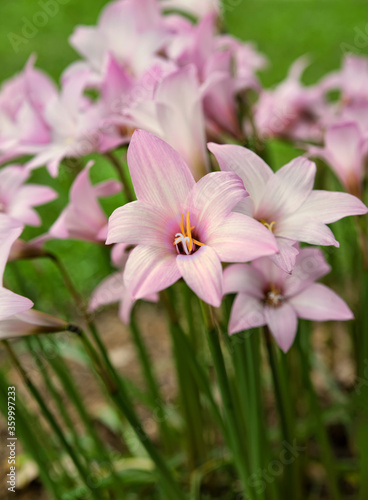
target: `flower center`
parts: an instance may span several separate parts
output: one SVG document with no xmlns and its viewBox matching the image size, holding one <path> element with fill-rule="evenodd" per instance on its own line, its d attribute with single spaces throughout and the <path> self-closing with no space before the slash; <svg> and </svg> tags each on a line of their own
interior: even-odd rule
<svg viewBox="0 0 368 500">
<path fill-rule="evenodd" d="M 268 229 L 269 229 L 272 233 L 274 228 L 275 222 L 276 221 L 272 221 L 271 223 L 269 223 L 263 219 L 260 219 L 260 222 Z"/>
<path fill-rule="evenodd" d="M 181 215 L 181 219 L 180 226 L 181 232 L 176 233 L 175 238 L 173 243 L 176 247 L 178 254 L 190 255 L 196 251 L 199 246 L 204 246 L 204 244 L 200 242 L 193 238 L 192 233 L 194 226 L 191 226 L 190 219 L 190 213 L 191 212 L 187 211 L 186 218 L 186 231 L 184 228 L 184 214 Z"/>
<path fill-rule="evenodd" d="M 265 299 L 265 303 L 270 306 L 276 308 L 281 306 L 284 299 L 280 289 L 279 289 L 273 285 L 271 285 L 269 290 L 266 293 Z"/>
</svg>

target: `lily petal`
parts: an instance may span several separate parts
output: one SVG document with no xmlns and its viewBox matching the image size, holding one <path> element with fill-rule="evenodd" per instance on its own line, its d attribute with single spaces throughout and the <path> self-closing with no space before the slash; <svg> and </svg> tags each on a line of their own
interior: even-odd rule
<svg viewBox="0 0 368 500">
<path fill-rule="evenodd" d="M 260 223 L 253 219 L 245 215 L 237 213 L 232 213 L 224 220 L 222 228 L 211 232 L 208 236 L 206 243 L 215 249 L 222 262 L 246 262 L 262 256 L 274 254 L 278 249 L 276 241 L 272 233 Z"/>
<path fill-rule="evenodd" d="M 295 338 L 297 331 L 297 315 L 292 306 L 288 303 L 284 303 L 279 307 L 273 307 L 265 306 L 264 312 L 267 324 L 279 347 L 285 352 L 289 350 Z"/>
<path fill-rule="evenodd" d="M 223 284 L 222 271 L 222 267 L 219 259 L 215 251 L 210 246 L 204 246 L 192 255 L 188 256 L 180 255 L 177 256 L 177 265 L 184 280 L 191 289 L 197 294 L 199 298 L 217 308 L 221 305 Z"/>
<path fill-rule="evenodd" d="M 324 285 L 319 283 L 314 283 L 297 295 L 294 296 L 288 300 L 300 318 L 319 321 L 336 320 L 340 321 L 353 319 L 353 314 L 347 305 L 335 292 Z"/>
<path fill-rule="evenodd" d="M 257 206 L 263 194 L 267 182 L 273 175 L 271 168 L 257 155 L 248 149 L 237 145 L 220 145 L 213 143 L 209 143 L 208 148 L 215 156 L 220 166 L 221 170 L 226 171 L 233 171 L 241 178 L 247 191 Z"/>
<path fill-rule="evenodd" d="M 160 248 L 138 246 L 132 250 L 126 264 L 124 275 L 124 279 L 125 285 L 130 292 L 133 299 L 139 299 L 151 294 L 161 291 L 175 283 L 181 276 L 176 263 L 176 256 Z"/>
<path fill-rule="evenodd" d="M 128 164 L 132 180 L 137 197 L 141 201 L 162 208 L 166 210 L 170 209 L 175 215 L 181 211 L 190 189 L 194 186 L 195 182 L 193 177 L 188 167 L 180 155 L 170 146 L 162 140 L 147 132 L 142 130 L 136 130 L 133 135 L 128 151 Z"/>
<path fill-rule="evenodd" d="M 141 244 L 142 245 L 164 247 L 167 239 L 167 215 L 162 209 L 151 206 L 139 201 L 135 201 L 118 208 L 114 211 L 109 220 L 107 244 L 118 243 L 125 243 L 135 245 Z"/>
<path fill-rule="evenodd" d="M 264 287 L 267 282 L 262 274 L 256 269 L 246 264 L 235 264 L 226 268 L 223 275 L 224 283 L 224 294 L 236 293 L 240 292 L 257 298 L 262 299 L 264 295 Z"/>
<path fill-rule="evenodd" d="M 300 215 L 303 214 L 316 218 L 325 224 L 332 223 L 347 216 L 367 214 L 368 209 L 363 202 L 356 197 L 350 194 L 341 192 L 333 192 L 318 190 L 314 190 L 298 212 Z"/>
<path fill-rule="evenodd" d="M 261 301 L 258 299 L 245 293 L 239 293 L 235 299 L 232 307 L 229 325 L 229 334 L 231 335 L 238 332 L 265 325 L 266 323 L 264 312 L 264 307 Z"/>
</svg>

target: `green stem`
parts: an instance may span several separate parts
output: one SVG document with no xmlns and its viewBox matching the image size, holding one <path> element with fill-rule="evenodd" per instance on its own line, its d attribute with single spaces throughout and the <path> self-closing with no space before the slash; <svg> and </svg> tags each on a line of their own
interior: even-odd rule
<svg viewBox="0 0 368 500">
<path fill-rule="evenodd" d="M 128 421 L 136 435 L 155 464 L 158 472 L 162 480 L 162 487 L 164 488 L 169 499 L 173 498 L 180 500 L 184 500 L 185 497 L 179 486 L 175 481 L 169 468 L 153 444 L 144 430 L 134 410 L 134 407 L 124 386 L 120 377 L 116 377 L 116 387 L 112 381 L 109 373 L 103 368 L 98 354 L 89 340 L 82 330 L 73 327 L 71 331 L 77 333 L 81 339 L 87 352 L 94 364 L 97 372 L 100 376 L 117 408 Z"/>
<path fill-rule="evenodd" d="M 74 443 L 81 457 L 84 457 L 85 451 L 80 445 L 80 441 L 71 417 L 64 403 L 60 394 L 54 384 L 50 375 L 47 371 L 40 358 L 34 346 L 34 342 L 35 338 L 27 338 L 26 341 L 27 345 L 40 372 L 45 385 L 53 399 L 62 418 L 66 426 L 70 432 L 73 438 Z"/>
<path fill-rule="evenodd" d="M 335 500 L 342 500 L 339 488 L 335 462 L 326 428 L 324 423 L 320 406 L 318 400 L 310 375 L 311 368 L 310 363 L 310 351 L 308 331 L 305 327 L 305 322 L 300 322 L 299 334 L 296 339 L 296 343 L 299 351 L 304 383 L 308 391 L 311 410 L 311 418 L 314 418 L 316 432 L 322 453 L 322 458 L 326 471 L 331 497 Z"/>
<path fill-rule="evenodd" d="M 158 406 L 162 408 L 164 404 L 157 380 L 152 368 L 152 363 L 139 327 L 133 315 L 132 316 L 130 326 L 133 338 L 141 364 L 148 390 L 153 399 L 154 405 Z M 165 417 L 159 419 L 159 424 L 161 439 L 164 445 L 165 449 L 169 450 L 171 448 L 170 441 L 170 436 L 171 432 L 168 425 Z"/>
<path fill-rule="evenodd" d="M 38 390 L 28 376 L 22 366 L 18 358 L 9 343 L 4 340 L 3 344 L 11 359 L 18 371 L 28 389 L 38 404 L 41 410 L 43 415 L 47 420 L 60 441 L 71 458 L 83 482 L 89 490 L 92 498 L 96 500 L 101 500 L 101 498 L 97 491 L 88 485 L 86 479 L 88 475 L 88 471 L 80 461 L 74 450 L 67 441 L 59 425 L 52 414 Z"/>
<path fill-rule="evenodd" d="M 183 333 L 180 325 L 178 316 L 173 305 L 175 302 L 169 291 L 161 292 L 161 300 L 166 310 L 168 318 L 169 328 L 171 336 L 179 389 L 179 393 L 186 426 L 186 431 L 188 438 L 186 442 L 188 453 L 188 466 L 190 471 L 204 461 L 206 455 L 203 427 L 203 410 L 198 389 L 195 378 L 192 372 L 188 370 L 188 354 L 186 349 L 182 350 Z"/>
<path fill-rule="evenodd" d="M 133 192 L 131 188 L 130 181 L 127 176 L 124 168 L 117 159 L 113 153 L 109 152 L 110 153 L 105 153 L 105 156 L 110 162 L 116 171 L 124 187 L 124 191 L 129 202 L 134 201 L 135 197 Z"/>
<path fill-rule="evenodd" d="M 253 500 L 254 496 L 248 483 L 249 477 L 247 458 L 245 453 L 246 447 L 243 436 L 238 426 L 238 422 L 235 414 L 233 401 L 231 395 L 231 390 L 220 343 L 219 338 L 218 326 L 212 311 L 207 304 L 201 302 L 204 320 L 206 327 L 206 335 L 214 366 L 219 385 L 229 436 L 229 445 L 234 456 L 234 462 L 241 480 L 244 493 L 245 493 L 247 500 Z"/>
<path fill-rule="evenodd" d="M 17 423 L 17 429 L 16 431 L 29 454 L 38 466 L 38 470 L 43 484 L 50 493 L 54 500 L 61 500 L 60 482 L 56 483 L 50 474 L 53 463 L 44 449 L 41 436 L 36 431 L 34 424 L 34 416 L 28 413 L 28 411 L 17 397 L 17 411 L 16 415 Z M 7 388 L 9 385 L 4 376 L 0 371 L 0 390 L 1 406 L 7 410 L 8 405 L 7 394 Z M 6 419 L 6 414 L 3 415 Z"/>
<path fill-rule="evenodd" d="M 88 434 L 93 440 L 96 453 L 98 457 L 103 459 L 107 464 L 117 492 L 119 491 L 121 486 L 119 477 L 116 472 L 108 452 L 102 442 L 95 428 L 87 411 L 81 395 L 73 381 L 73 380 L 69 373 L 69 368 L 64 362 L 63 358 L 57 354 L 49 364 L 51 368 L 58 377 L 62 384 L 64 389 L 77 411 L 85 427 Z M 44 346 L 39 337 L 37 335 L 35 339 L 41 351 L 45 354 Z"/>
</svg>

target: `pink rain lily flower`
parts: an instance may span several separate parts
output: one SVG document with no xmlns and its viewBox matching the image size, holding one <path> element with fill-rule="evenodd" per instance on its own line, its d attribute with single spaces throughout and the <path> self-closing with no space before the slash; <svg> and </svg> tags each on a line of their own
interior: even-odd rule
<svg viewBox="0 0 368 500">
<path fill-rule="evenodd" d="M 201 92 L 196 70 L 192 64 L 168 74 L 157 86 L 152 99 L 136 102 L 126 111 L 126 118 L 130 120 L 132 127 L 145 129 L 164 140 L 180 153 L 192 170 L 193 174 L 197 180 L 208 172 L 209 164 L 206 146 L 205 124 L 202 105 Z"/>
<path fill-rule="evenodd" d="M 112 252 L 112 261 L 114 265 L 121 269 L 117 272 L 112 274 L 102 281 L 94 291 L 90 300 L 89 309 L 92 312 L 96 310 L 102 306 L 116 303 L 120 303 L 119 310 L 119 317 L 124 324 L 129 324 L 132 309 L 136 301 L 132 299 L 129 289 L 126 286 L 123 279 L 125 265 L 129 255 L 128 245 L 119 244 L 114 246 Z M 144 300 L 152 302 L 157 302 L 159 298 L 157 292 L 144 297 Z"/>
<path fill-rule="evenodd" d="M 344 105 L 359 104 L 361 105 L 368 102 L 368 57 L 353 54 L 349 54 L 344 57 L 342 68 L 338 71 L 335 71 L 326 76 L 321 83 L 322 88 L 326 91 L 333 90 L 340 90 L 342 101 Z"/>
<path fill-rule="evenodd" d="M 57 194 L 51 187 L 32 184 L 24 184 L 31 174 L 23 166 L 15 165 L 10 165 L 0 170 L 0 212 L 5 213 L 11 217 L 25 224 L 32 226 L 39 226 L 41 222 L 39 215 L 34 209 L 35 206 L 39 206 L 47 203 L 57 198 Z"/>
<path fill-rule="evenodd" d="M 271 90 L 264 90 L 261 94 L 255 110 L 255 122 L 257 129 L 262 137 L 266 138 L 273 137 L 281 137 L 285 138 L 298 139 L 303 141 L 310 140 L 319 141 L 322 135 L 320 119 L 327 111 L 323 96 L 323 90 L 321 86 L 314 86 L 306 87 L 301 83 L 300 78 L 307 64 L 307 58 L 299 58 L 292 66 L 286 79 L 275 88 Z"/>
<path fill-rule="evenodd" d="M 98 74 L 103 74 L 104 65 L 110 52 L 128 74 L 139 76 L 150 67 L 157 57 L 158 52 L 163 48 L 168 36 L 161 14 L 159 3 L 155 0 L 119 0 L 110 3 L 104 8 L 100 16 L 97 27 L 87 26 L 78 26 L 70 38 L 71 45 L 86 59 L 89 68 Z"/>
<path fill-rule="evenodd" d="M 46 165 L 51 176 L 57 177 L 60 162 L 67 157 L 81 157 L 99 150 L 100 146 L 100 138 L 99 127 L 101 123 L 101 107 L 92 102 L 83 95 L 90 73 L 86 71 L 82 74 L 77 73 L 70 78 L 66 79 L 60 94 L 50 99 L 44 111 L 44 119 L 50 129 L 50 138 L 48 142 L 35 148 L 35 157 L 27 163 L 27 168 L 32 169 Z"/>
<path fill-rule="evenodd" d="M 3 276 L 8 257 L 11 247 L 15 241 L 21 234 L 23 229 L 23 225 L 17 221 L 3 214 L 0 214 L 0 322 L 17 314 L 23 313 L 32 307 L 33 303 L 28 299 L 19 295 L 18 295 L 3 287 Z"/>
<path fill-rule="evenodd" d="M 109 180 L 93 186 L 90 179 L 90 169 L 95 162 L 91 161 L 87 165 L 79 174 L 72 185 L 70 192 L 70 202 L 50 229 L 49 233 L 49 237 L 64 239 L 68 238 L 77 239 L 95 242 L 101 242 L 106 240 L 107 230 L 107 218 L 98 202 L 98 198 L 103 197 L 111 196 L 121 191 L 121 184 L 115 180 Z"/>
<path fill-rule="evenodd" d="M 353 319 L 353 315 L 346 303 L 333 291 L 324 285 L 314 282 L 330 271 L 330 267 L 326 262 L 320 249 L 304 248 L 298 254 L 293 274 L 289 275 L 276 266 L 270 259 L 266 257 L 255 260 L 250 264 L 236 264 L 228 267 L 224 272 L 224 294 L 236 293 L 237 295 L 233 304 L 229 324 L 229 333 L 233 334 L 245 330 L 267 325 L 280 348 L 285 352 L 291 347 L 297 332 L 297 318 L 319 321 L 337 320 L 337 321 Z"/>
<path fill-rule="evenodd" d="M 325 144 L 323 148 L 311 146 L 308 153 L 312 156 L 317 156 L 325 160 L 326 162 L 334 171 L 347 191 L 360 197 L 362 196 L 362 184 L 365 173 L 365 163 L 368 156 L 368 138 L 364 138 L 357 124 L 352 122 L 335 124 L 328 128 L 325 134 L 324 139 Z"/>
<path fill-rule="evenodd" d="M 272 257 L 273 261 L 288 273 L 292 271 L 298 251 L 294 246 L 295 242 L 304 242 L 315 245 L 330 245 L 339 246 L 332 232 L 326 225 L 349 215 L 358 215 L 367 213 L 368 209 L 359 199 L 349 194 L 319 190 L 312 190 L 316 172 L 316 164 L 303 157 L 298 157 L 274 173 L 271 169 L 261 158 L 251 151 L 238 145 L 219 145 L 211 143 L 208 147 L 215 156 L 222 170 L 235 172 L 242 180 L 245 188 L 250 196 L 239 203 L 236 211 L 255 218 L 263 224 L 275 235 L 279 249 L 279 253 Z"/>
<path fill-rule="evenodd" d="M 124 279 L 133 299 L 138 299 L 167 288 L 182 277 L 188 285 L 201 299 L 216 307 L 220 306 L 222 298 L 222 262 L 244 262 L 262 255 L 270 255 L 276 251 L 277 247 L 272 233 L 251 218 L 239 213 L 232 213 L 233 207 L 247 195 L 240 179 L 232 172 L 219 172 L 208 174 L 196 183 L 189 168 L 180 155 L 165 142 L 145 131 L 139 130 L 134 133 L 128 152 L 128 165 L 138 201 L 130 203 L 117 209 L 110 217 L 107 244 L 119 242 L 136 246 L 131 252 L 125 268 Z"/>
<path fill-rule="evenodd" d="M 5 82 L 2 86 L 0 92 L 0 163 L 10 160 L 24 154 L 32 154 L 38 146 L 50 142 L 50 130 L 43 116 L 47 103 L 57 95 L 56 87 L 49 77 L 39 70 L 34 68 L 35 57 L 31 56 L 22 72 Z"/>
</svg>

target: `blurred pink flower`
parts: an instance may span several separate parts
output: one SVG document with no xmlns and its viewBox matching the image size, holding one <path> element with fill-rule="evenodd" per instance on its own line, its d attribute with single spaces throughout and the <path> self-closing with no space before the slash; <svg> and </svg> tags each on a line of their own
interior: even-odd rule
<svg viewBox="0 0 368 500">
<path fill-rule="evenodd" d="M 222 170 L 235 172 L 242 180 L 249 196 L 238 204 L 236 211 L 253 217 L 264 224 L 275 236 L 280 252 L 270 258 L 286 272 L 290 272 L 293 268 L 298 251 L 293 244 L 299 241 L 317 245 L 329 245 L 340 246 L 333 234 L 326 224 L 334 222 L 346 216 L 364 214 L 368 212 L 367 208 L 358 198 L 346 193 L 313 190 L 316 168 L 314 163 L 303 157 L 298 157 L 274 173 L 271 169 L 261 158 L 251 151 L 238 145 L 219 145 L 211 143 L 208 147 L 215 156 Z"/>
<path fill-rule="evenodd" d="M 305 141 L 311 140 L 316 141 L 320 140 L 322 134 L 320 118 L 325 116 L 328 110 L 324 100 L 324 93 L 322 87 L 318 85 L 307 87 L 301 83 L 300 78 L 307 64 L 307 59 L 304 57 L 299 59 L 291 66 L 287 78 L 274 89 L 262 91 L 255 108 L 255 122 L 259 135 L 264 138 L 275 137 L 280 137 Z"/>
<path fill-rule="evenodd" d="M 39 226 L 41 223 L 40 217 L 33 207 L 45 204 L 53 200 L 57 197 L 57 193 L 51 188 L 46 186 L 31 184 L 25 184 L 25 181 L 29 178 L 30 174 L 23 166 L 15 165 L 10 165 L 0 169 L 0 212 L 5 213 L 11 217 L 25 224 L 32 226 Z"/>
<path fill-rule="evenodd" d="M 93 293 L 90 300 L 89 309 L 91 313 L 102 306 L 119 302 L 120 305 L 119 310 L 119 317 L 124 324 L 128 324 L 130 320 L 131 312 L 135 302 L 132 298 L 129 290 L 126 286 L 123 279 L 125 265 L 129 255 L 128 245 L 119 244 L 114 246 L 112 252 L 112 260 L 114 265 L 120 268 L 119 272 L 114 273 L 109 276 L 100 283 Z M 157 293 L 154 293 L 142 298 L 145 300 L 152 302 L 157 302 L 159 298 Z"/>
<path fill-rule="evenodd" d="M 353 319 L 353 315 L 346 303 L 334 292 L 323 284 L 314 283 L 331 270 L 324 257 L 320 249 L 306 248 L 300 250 L 296 260 L 295 267 L 292 275 L 287 274 L 266 257 L 255 260 L 250 265 L 244 264 L 236 264 L 224 269 L 224 294 L 237 293 L 232 309 L 229 324 L 229 333 L 233 334 L 248 329 L 267 325 L 280 348 L 285 352 L 289 350 L 297 332 L 297 318 L 319 321 L 338 320 L 348 320 Z"/>
<path fill-rule="evenodd" d="M 0 92 L 0 163 L 24 154 L 30 154 L 34 152 L 36 146 L 50 142 L 50 131 L 48 125 L 44 119 L 43 114 L 48 102 L 57 95 L 57 89 L 49 77 L 39 70 L 34 68 L 35 57 L 31 56 L 22 72 L 5 82 L 2 86 Z"/>
<path fill-rule="evenodd" d="M 134 133 L 128 152 L 128 164 L 138 201 L 120 207 L 110 216 L 107 244 L 120 242 L 137 246 L 132 251 L 127 262 L 124 275 L 125 283 L 134 300 L 167 288 L 182 277 L 201 299 L 216 307 L 222 303 L 222 262 L 244 262 L 260 256 L 274 253 L 277 249 L 273 235 L 260 224 L 247 216 L 232 212 L 233 207 L 247 195 L 241 181 L 234 173 L 220 172 L 208 174 L 196 184 L 188 167 L 180 155 L 162 140 L 140 129 Z"/>
<path fill-rule="evenodd" d="M 66 80 L 60 93 L 49 100 L 44 112 L 44 118 L 50 130 L 50 141 L 35 149 L 36 156 L 26 164 L 27 168 L 32 169 L 46 165 L 49 172 L 53 177 L 57 176 L 60 162 L 67 157 L 81 157 L 99 150 L 100 140 L 99 127 L 101 123 L 101 108 L 89 100 L 84 94 L 89 76 L 89 71 L 82 73 L 77 73 Z"/>
<path fill-rule="evenodd" d="M 341 69 L 333 72 L 324 77 L 321 84 L 325 92 L 332 90 L 340 90 L 341 94 L 341 98 L 343 105 L 360 104 L 368 103 L 368 58 L 365 56 L 350 54 L 346 54 Z"/>
<path fill-rule="evenodd" d="M 101 242 L 106 240 L 107 230 L 107 218 L 98 202 L 98 198 L 110 196 L 115 194 L 121 191 L 121 184 L 115 180 L 109 180 L 93 186 L 90 179 L 90 169 L 94 162 L 90 161 L 87 165 L 79 174 L 76 178 L 70 190 L 70 202 L 50 229 L 49 233 L 49 237 L 64 239 L 68 238 L 77 239 L 95 242 Z"/>
<path fill-rule="evenodd" d="M 18 295 L 3 287 L 3 275 L 11 247 L 15 241 L 20 235 L 23 229 L 23 225 L 17 221 L 3 214 L 0 214 L 0 322 L 14 315 L 26 311 L 32 307 L 33 303 L 28 299 L 19 295 Z"/>
<path fill-rule="evenodd" d="M 121 66 L 125 69 L 126 73 L 135 76 L 139 76 L 152 65 L 167 39 L 168 33 L 161 15 L 159 3 L 155 0 L 118 0 L 107 5 L 101 13 L 97 26 L 78 26 L 70 38 L 71 45 L 86 59 L 88 67 L 98 74 L 102 74 L 110 52 Z"/>
<path fill-rule="evenodd" d="M 312 146 L 308 150 L 310 156 L 317 156 L 325 160 L 326 162 L 334 171 L 347 191 L 360 197 L 362 196 L 362 185 L 365 172 L 365 164 L 368 154 L 368 137 L 364 138 L 357 124 L 352 122 L 348 122 L 330 126 L 325 133 L 324 140 L 324 148 Z"/>
<path fill-rule="evenodd" d="M 195 178 L 199 179 L 209 171 L 209 164 L 206 146 L 205 124 L 202 106 L 201 92 L 196 70 L 192 64 L 173 72 L 163 78 L 157 86 L 151 99 L 135 102 L 126 112 L 126 117 L 134 128 L 140 128 L 148 131 L 164 140 L 180 153 L 190 167 Z"/>
</svg>

